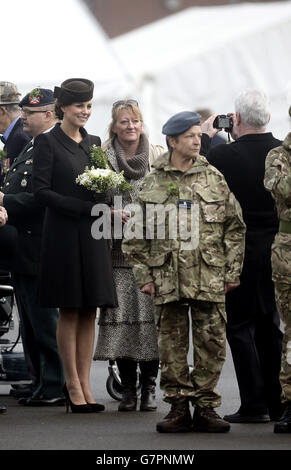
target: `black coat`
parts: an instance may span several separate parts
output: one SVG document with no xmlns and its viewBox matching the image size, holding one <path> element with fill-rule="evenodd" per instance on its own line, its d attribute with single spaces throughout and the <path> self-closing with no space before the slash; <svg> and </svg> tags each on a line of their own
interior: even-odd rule
<svg viewBox="0 0 291 470">
<path fill-rule="evenodd" d="M 23 125 L 21 119 L 18 119 L 14 125 L 9 135 L 7 140 L 4 145 L 3 149 L 7 154 L 9 161 L 9 165 L 11 166 L 14 160 L 20 153 L 25 146 L 32 138 L 25 133 L 24 133 L 23 129 Z M 5 174 L 4 166 L 2 163 L 1 168 L 2 166 L 0 177 L 0 185 L 2 188 L 4 182 Z"/>
<path fill-rule="evenodd" d="M 113 282 L 110 251 L 108 241 L 103 239 L 95 240 L 91 235 L 91 227 L 94 219 L 91 215 L 91 210 L 95 203 L 91 192 L 77 184 L 75 180 L 89 164 L 90 144 L 100 145 L 100 138 L 88 135 L 84 129 L 80 129 L 83 139 L 79 144 L 67 136 L 57 123 L 51 132 L 38 136 L 35 141 L 33 176 L 34 191 L 36 200 L 47 208 L 44 222 L 41 257 L 40 276 L 40 301 L 43 306 L 52 307 L 104 307 L 117 305 L 115 289 Z"/>
<path fill-rule="evenodd" d="M 6 270 L 10 271 L 11 261 L 17 249 L 18 239 L 18 234 L 16 228 L 12 226 L 6 225 L 0 227 L 0 270 Z"/>
<path fill-rule="evenodd" d="M 13 162 L 5 178 L 3 191 L 4 193 L 3 205 L 7 211 L 8 215 L 8 224 L 15 226 L 18 232 L 18 249 L 11 266 L 11 271 L 18 273 L 32 275 L 37 275 L 39 268 L 41 237 L 44 212 L 43 206 L 36 202 L 32 190 L 33 147 L 31 146 L 26 150 L 27 145 L 17 158 Z"/>
<path fill-rule="evenodd" d="M 10 160 L 10 166 L 14 160 L 20 153 L 23 149 L 26 144 L 31 140 L 31 137 L 23 131 L 23 126 L 21 118 L 16 121 L 16 122 L 8 137 L 7 141 L 6 141 L 3 149 L 5 150 Z"/>
<path fill-rule="evenodd" d="M 270 133 L 250 134 L 242 136 L 232 143 L 219 145 L 209 150 L 207 160 L 223 174 L 231 190 L 241 205 L 244 219 L 247 227 L 245 257 L 240 287 L 226 295 L 226 306 L 229 323 L 236 322 L 263 313 L 270 313 L 276 310 L 270 258 L 270 252 L 274 237 L 278 229 L 278 221 L 274 201 L 270 193 L 266 191 L 263 184 L 265 169 L 265 160 L 268 153 L 272 148 L 279 146 L 281 142 Z"/>
</svg>

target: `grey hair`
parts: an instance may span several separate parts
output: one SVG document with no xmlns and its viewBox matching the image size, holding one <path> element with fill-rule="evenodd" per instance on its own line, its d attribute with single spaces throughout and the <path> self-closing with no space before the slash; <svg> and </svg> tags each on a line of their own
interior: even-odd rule
<svg viewBox="0 0 291 470">
<path fill-rule="evenodd" d="M 4 105 L 3 103 L 2 107 L 5 107 L 7 109 L 8 113 L 13 115 L 20 112 L 20 108 L 19 108 L 18 104 L 8 104 Z"/>
<path fill-rule="evenodd" d="M 269 108 L 268 99 L 266 95 L 263 91 L 252 89 L 246 89 L 237 96 L 235 100 L 235 113 L 239 112 L 242 122 L 247 125 L 253 128 L 259 129 L 265 127 L 269 121 L 270 113 Z"/>
</svg>

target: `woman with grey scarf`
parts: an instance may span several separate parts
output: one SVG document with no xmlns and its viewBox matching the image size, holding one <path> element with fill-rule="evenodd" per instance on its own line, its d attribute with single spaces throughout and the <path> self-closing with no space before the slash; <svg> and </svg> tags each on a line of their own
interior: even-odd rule
<svg viewBox="0 0 291 470">
<path fill-rule="evenodd" d="M 94 360 L 115 360 L 118 367 L 123 387 L 122 400 L 119 405 L 118 411 L 136 411 L 137 403 L 136 383 L 137 379 L 137 364 L 140 369 L 141 396 L 140 411 L 156 411 L 155 392 L 156 379 L 158 372 L 159 360 L 156 328 L 154 322 L 154 308 L 152 298 L 142 292 L 137 288 L 132 270 L 127 263 L 121 249 L 122 239 L 112 239 L 112 250 L 113 274 L 117 293 L 119 308 L 101 309 L 99 320 L 99 331 Z M 150 164 L 161 154 L 165 151 L 162 147 L 149 144 L 148 138 L 143 131 L 143 119 L 138 104 L 135 100 L 121 100 L 113 104 L 112 111 L 112 119 L 109 129 L 109 138 L 103 146 L 110 165 L 117 173 L 124 172 L 124 176 L 131 186 L 130 190 L 122 193 L 122 207 L 134 202 L 142 185 L 145 176 L 150 170 Z M 113 215 L 121 217 L 123 223 L 128 222 L 128 214 L 122 209 Z"/>
</svg>

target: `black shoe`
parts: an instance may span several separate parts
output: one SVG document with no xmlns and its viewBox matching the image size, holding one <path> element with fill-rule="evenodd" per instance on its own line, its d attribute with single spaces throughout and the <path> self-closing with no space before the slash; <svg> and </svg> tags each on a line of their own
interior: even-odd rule
<svg viewBox="0 0 291 470">
<path fill-rule="evenodd" d="M 172 403 L 170 412 L 168 414 L 162 421 L 157 423 L 156 428 L 157 431 L 163 433 L 192 432 L 192 420 L 189 408 L 188 402 L 178 402 L 176 403 Z"/>
<path fill-rule="evenodd" d="M 33 397 L 26 399 L 26 401 L 22 404 L 25 406 L 33 407 L 52 406 L 62 406 L 65 404 L 65 400 L 66 401 L 64 397 L 44 398 L 34 398 Z"/>
<path fill-rule="evenodd" d="M 20 388 L 13 389 L 13 388 L 11 389 L 9 394 L 15 398 L 28 398 L 32 396 L 33 394 L 33 389 L 30 387 L 18 387 Z"/>
<path fill-rule="evenodd" d="M 135 411 L 137 406 L 137 398 L 136 383 L 128 380 L 123 382 L 122 400 L 121 401 L 118 408 L 118 411 Z"/>
<path fill-rule="evenodd" d="M 243 413 L 239 411 L 236 411 L 238 412 L 228 415 L 226 415 L 222 418 L 226 421 L 230 423 L 266 423 L 270 421 L 270 417 L 269 414 L 265 413 L 257 413 L 259 414 L 251 413 Z"/>
<path fill-rule="evenodd" d="M 122 399 L 119 405 L 118 410 L 119 411 L 135 411 L 137 406 L 137 397 L 136 392 L 132 391 L 126 391 L 122 393 Z"/>
<path fill-rule="evenodd" d="M 28 400 L 33 398 L 32 397 L 32 396 L 28 397 L 23 397 L 19 398 L 17 402 L 19 403 L 17 404 L 24 405 L 25 405 Z"/>
<path fill-rule="evenodd" d="M 274 428 L 274 433 L 291 433 L 291 402 L 287 402 L 289 403 L 286 403 L 286 407 L 284 412 L 282 416 L 279 421 L 275 423 Z"/>
<path fill-rule="evenodd" d="M 88 404 L 91 408 L 93 412 L 100 412 L 105 410 L 105 406 L 103 404 L 95 403 L 88 403 Z"/>
<path fill-rule="evenodd" d="M 221 433 L 230 431 L 230 426 L 228 422 L 223 419 L 214 411 L 212 407 L 202 407 L 196 406 L 195 409 L 193 419 L 193 432 L 206 432 Z"/>
<path fill-rule="evenodd" d="M 6 413 L 7 409 L 4 405 L 0 405 L 0 414 L 2 414 Z"/>
<path fill-rule="evenodd" d="M 279 421 L 285 409 L 286 408 L 282 405 L 284 404 L 281 404 L 275 407 L 269 407 L 269 412 L 270 420 L 275 422 Z"/>
<path fill-rule="evenodd" d="M 155 377 L 146 377 L 143 384 L 142 385 L 141 392 L 141 396 L 140 411 L 155 411 L 157 408 L 155 392 Z"/>
<path fill-rule="evenodd" d="M 65 384 L 63 388 L 63 392 L 65 396 L 66 410 L 67 414 L 69 412 L 69 408 L 71 409 L 72 413 L 78 413 L 83 414 L 92 413 L 94 412 L 92 408 L 89 404 L 80 404 L 78 405 L 73 403 L 71 400 L 66 384 Z"/>
</svg>

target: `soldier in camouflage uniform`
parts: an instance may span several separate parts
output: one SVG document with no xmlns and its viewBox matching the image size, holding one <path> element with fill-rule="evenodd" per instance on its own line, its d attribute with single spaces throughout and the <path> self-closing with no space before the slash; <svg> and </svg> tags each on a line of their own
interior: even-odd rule
<svg viewBox="0 0 291 470">
<path fill-rule="evenodd" d="M 276 300 L 281 319 L 285 327 L 283 343 L 280 378 L 282 389 L 282 393 L 281 400 L 285 408 L 283 415 L 274 427 L 274 432 L 279 433 L 291 433 L 291 131 L 283 142 L 282 146 L 276 148 L 270 151 L 266 160 L 266 168 L 264 184 L 267 190 L 271 191 L 276 203 L 278 214 L 280 220 L 279 231 L 275 238 L 272 248 L 272 265 L 273 279 L 275 287 Z M 291 106 L 289 112 L 291 118 Z"/>
<path fill-rule="evenodd" d="M 144 215 L 142 226 L 144 237 L 132 238 L 129 226 L 123 242 L 123 250 L 133 268 L 137 283 L 142 291 L 153 296 L 156 304 L 156 321 L 158 328 L 161 369 L 161 387 L 164 392 L 164 401 L 171 403 L 171 411 L 157 426 L 158 432 L 184 432 L 188 431 L 227 432 L 231 427 L 212 410 L 221 404 L 221 397 L 215 389 L 225 360 L 225 293 L 238 285 L 243 260 L 245 227 L 239 205 L 230 191 L 223 176 L 199 154 L 201 139 L 200 117 L 197 113 L 183 112 L 171 117 L 162 129 L 167 136 L 169 152 L 158 158 L 154 165 L 154 171 L 146 177 L 138 199 Z M 195 368 L 190 374 L 187 359 L 189 341 L 189 306 L 191 313 Z M 167 208 L 164 227 L 166 236 L 159 238 L 158 231 L 162 232 L 163 218 L 156 217 L 152 209 L 155 204 Z M 193 421 L 189 408 L 189 402 L 196 406 Z M 178 213 L 177 234 L 173 236 L 172 229 Z"/>
</svg>

